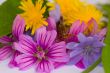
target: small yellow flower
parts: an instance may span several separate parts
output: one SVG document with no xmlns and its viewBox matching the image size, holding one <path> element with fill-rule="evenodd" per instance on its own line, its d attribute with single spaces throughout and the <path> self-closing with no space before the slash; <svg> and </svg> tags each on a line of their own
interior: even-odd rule
<svg viewBox="0 0 110 73">
<path fill-rule="evenodd" d="M 43 17 L 44 12 L 45 14 L 46 8 L 45 6 L 43 7 L 42 8 L 43 0 L 37 0 L 34 5 L 33 1 L 32 3 L 32 0 L 22 0 L 21 2 L 21 6 L 18 7 L 24 11 L 25 12 L 20 15 L 25 19 L 26 25 L 26 30 L 31 29 L 32 29 L 32 34 L 34 34 L 36 30 L 37 29 L 42 26 L 45 25 L 46 26 L 49 24 L 45 21 L 47 20 Z"/>
<path fill-rule="evenodd" d="M 75 21 L 77 20 L 84 21 L 86 23 L 92 18 L 93 18 L 98 22 L 96 23 L 100 23 L 101 17 L 102 17 L 102 13 L 93 5 L 82 2 L 79 0 L 55 0 L 57 4 L 58 3 L 59 4 L 61 11 L 61 13 L 65 22 L 66 25 L 70 25 L 71 24 Z"/>
</svg>

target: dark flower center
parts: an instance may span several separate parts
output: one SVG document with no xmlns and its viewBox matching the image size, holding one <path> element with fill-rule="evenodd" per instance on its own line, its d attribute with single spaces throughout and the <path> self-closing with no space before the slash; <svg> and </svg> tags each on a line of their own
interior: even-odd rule
<svg viewBox="0 0 110 73">
<path fill-rule="evenodd" d="M 64 24 L 63 22 L 64 22 L 63 18 L 62 17 L 58 23 L 57 22 L 57 27 L 58 37 L 59 41 L 64 41 L 71 36 L 69 35 L 71 34 L 68 34 L 70 27 L 70 26 Z"/>
</svg>

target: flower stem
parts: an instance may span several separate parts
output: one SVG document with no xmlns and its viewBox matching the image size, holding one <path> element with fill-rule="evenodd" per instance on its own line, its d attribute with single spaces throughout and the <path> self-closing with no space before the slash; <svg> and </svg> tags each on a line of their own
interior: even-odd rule
<svg viewBox="0 0 110 73">
<path fill-rule="evenodd" d="M 97 65 L 101 63 L 101 57 L 99 57 L 99 59 L 93 64 L 84 71 L 81 73 L 90 73 Z"/>
</svg>

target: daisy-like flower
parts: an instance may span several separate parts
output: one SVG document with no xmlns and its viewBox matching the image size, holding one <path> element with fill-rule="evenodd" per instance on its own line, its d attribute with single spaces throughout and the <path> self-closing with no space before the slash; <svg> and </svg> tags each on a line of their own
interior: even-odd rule
<svg viewBox="0 0 110 73">
<path fill-rule="evenodd" d="M 18 7 L 24 11 L 21 15 L 25 20 L 26 24 L 26 30 L 31 29 L 32 29 L 32 34 L 34 34 L 36 30 L 37 29 L 42 26 L 45 25 L 46 26 L 49 24 L 45 21 L 47 20 L 43 17 L 44 12 L 45 14 L 46 8 L 44 5 L 42 8 L 43 2 L 43 0 L 36 0 L 35 4 L 31 1 L 33 0 L 22 0 L 21 2 L 21 6 Z"/>
<path fill-rule="evenodd" d="M 17 15 L 13 23 L 12 33 L 12 37 L 6 36 L 4 36 L 0 38 L 0 42 L 2 46 L 2 48 L 0 48 L 0 60 L 4 60 L 8 58 L 10 55 L 12 58 L 9 64 L 9 67 L 16 67 L 17 65 L 16 60 L 15 62 L 15 57 L 19 55 L 21 53 L 17 51 L 16 52 L 15 47 L 13 43 L 17 42 L 16 43 L 19 41 L 19 37 L 22 33 L 23 35 L 25 24 L 24 19 L 23 19 L 18 15 Z"/>
<path fill-rule="evenodd" d="M 15 46 L 16 44 L 16 49 L 24 54 L 19 55 L 16 59 L 17 63 L 19 66 L 20 70 L 25 70 L 32 67 L 34 64 L 36 67 L 36 71 L 42 73 L 50 73 L 51 70 L 54 69 L 55 66 L 54 65 L 57 61 L 58 63 L 67 62 L 68 60 L 68 55 L 66 53 L 66 47 L 65 42 L 61 41 L 63 42 L 55 43 L 55 41 L 54 41 L 57 35 L 56 31 L 55 30 L 49 31 L 47 31 L 45 27 L 42 27 L 38 29 L 35 35 L 35 38 L 33 42 L 33 40 L 30 36 L 26 35 L 19 36 L 21 37 L 20 40 L 19 44 L 16 43 Z"/>
<path fill-rule="evenodd" d="M 104 45 L 105 44 L 101 41 L 99 41 L 99 40 L 96 36 L 92 37 L 87 37 L 81 33 L 78 35 L 78 37 L 79 43 L 73 42 L 71 42 L 67 44 L 67 49 L 73 50 L 72 51 L 70 54 L 71 59 L 70 60 L 69 64 L 71 65 L 72 64 L 76 64 L 81 61 L 82 61 L 83 64 L 85 68 L 86 68 L 93 64 L 101 55 L 101 50 Z"/>
<path fill-rule="evenodd" d="M 61 14 L 63 18 L 66 25 L 70 25 L 74 22 L 79 19 L 81 22 L 85 22 L 86 25 L 91 19 L 91 18 L 95 19 L 99 26 L 100 24 L 102 15 L 101 11 L 98 10 L 95 6 L 91 4 L 87 4 L 83 2 L 82 2 L 79 0 L 64 0 L 66 1 L 62 0 L 55 0 L 56 2 L 56 4 L 57 2 L 60 7 Z M 92 30 L 92 27 L 91 28 Z"/>
</svg>

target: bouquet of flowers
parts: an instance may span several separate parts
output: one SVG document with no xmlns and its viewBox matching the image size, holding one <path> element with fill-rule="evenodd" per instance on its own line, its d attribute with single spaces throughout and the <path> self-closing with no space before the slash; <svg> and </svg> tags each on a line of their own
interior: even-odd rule
<svg viewBox="0 0 110 73">
<path fill-rule="evenodd" d="M 109 53 L 107 53 L 107 52 L 110 47 L 108 44 L 110 44 L 109 40 L 107 39 L 109 34 L 107 31 L 110 27 L 107 23 L 109 22 L 106 18 L 107 12 L 103 12 L 104 6 L 103 8 L 97 7 L 95 5 L 85 2 L 78 0 L 55 0 L 51 2 L 52 1 L 42 0 L 8 0 L 11 2 L 9 3 L 7 1 L 2 5 L 0 9 L 3 9 L 1 14 L 1 11 L 0 14 L 0 21 L 4 22 L 7 27 L 3 28 L 5 26 L 1 26 L 2 23 L 0 23 L 0 36 L 0 61 L 2 61 L 10 57 L 11 58 L 8 66 L 12 68 L 17 67 L 21 70 L 26 70 L 32 67 L 35 68 L 36 72 L 41 73 L 49 73 L 54 69 L 62 67 L 60 66 L 69 65 L 74 65 L 77 67 L 86 70 L 82 73 L 88 73 L 98 65 L 101 64 L 104 68 L 106 73 L 110 73 L 110 70 L 108 69 L 110 66 L 108 65 L 110 60 L 108 57 Z M 13 4 L 12 9 L 8 9 L 6 13 L 6 7 L 8 3 L 9 4 L 11 4 L 12 3 Z M 7 25 L 8 20 L 10 21 L 9 25 Z M 3 11 L 4 13 L 5 11 L 6 15 L 3 15 Z M 15 18 L 13 22 L 14 23 L 10 22 Z M 105 6 L 106 11 L 107 10 L 107 6 Z M 11 15 L 7 15 L 8 12 Z M 12 23 L 12 27 L 11 29 L 11 25 Z"/>
</svg>

